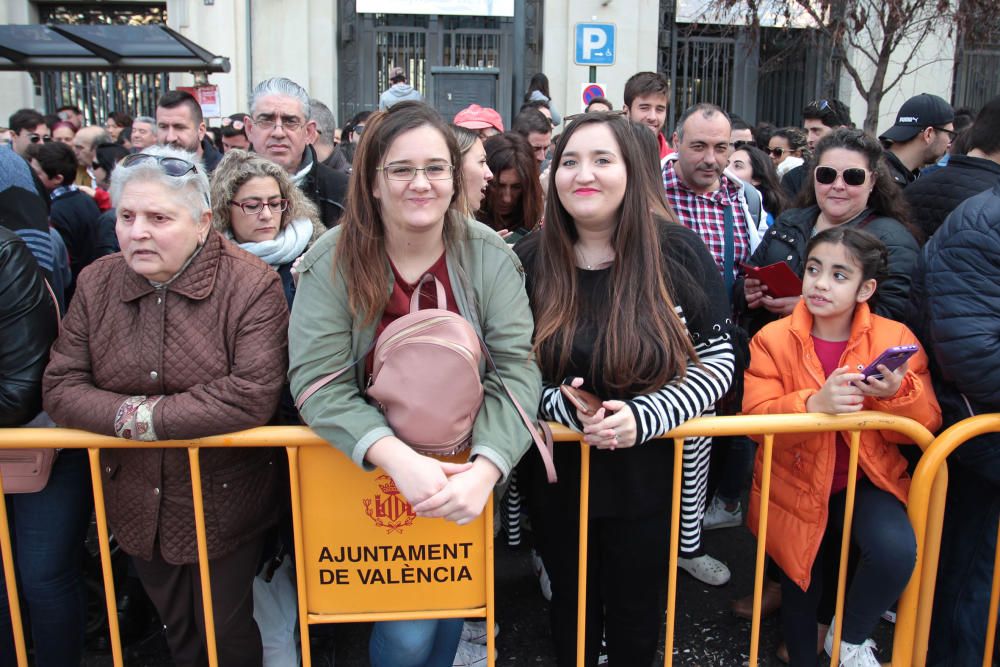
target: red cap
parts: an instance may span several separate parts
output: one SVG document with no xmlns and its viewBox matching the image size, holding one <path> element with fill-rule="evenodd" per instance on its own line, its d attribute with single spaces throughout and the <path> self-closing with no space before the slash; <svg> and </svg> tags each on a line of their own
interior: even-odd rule
<svg viewBox="0 0 1000 667">
<path fill-rule="evenodd" d="M 477 104 L 473 104 L 454 115 L 453 124 L 470 129 L 477 130 L 492 127 L 500 132 L 504 132 L 504 128 L 502 119 L 500 115 L 496 110 L 487 107 L 485 108 Z"/>
</svg>

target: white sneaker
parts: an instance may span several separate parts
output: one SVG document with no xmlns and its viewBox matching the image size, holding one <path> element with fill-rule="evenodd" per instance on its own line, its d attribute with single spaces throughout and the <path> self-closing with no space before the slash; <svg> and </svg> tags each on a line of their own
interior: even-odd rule
<svg viewBox="0 0 1000 667">
<path fill-rule="evenodd" d="M 852 644 L 842 640 L 840 646 L 839 662 L 841 667 L 882 667 L 874 652 L 878 648 L 872 639 L 867 639 L 861 644 Z M 832 622 L 824 642 L 824 649 L 828 656 L 832 656 L 832 652 L 834 633 L 834 626 Z"/>
<path fill-rule="evenodd" d="M 460 641 L 483 645 L 487 645 L 486 621 L 467 621 L 464 622 Z M 499 626 L 496 622 L 494 625 L 494 637 L 498 636 L 499 632 Z"/>
<path fill-rule="evenodd" d="M 542 596 L 548 601 L 551 601 L 552 595 L 551 582 L 546 570 L 542 559 L 534 549 L 531 550 L 531 556 L 534 573 L 538 578 Z"/>
<path fill-rule="evenodd" d="M 678 566 L 685 571 L 703 583 L 714 586 L 722 586 L 729 582 L 731 575 L 730 571 L 724 563 L 704 553 L 704 555 L 694 558 L 678 558 Z"/>
<path fill-rule="evenodd" d="M 487 664 L 487 650 L 486 646 L 464 641 L 460 641 L 453 662 L 453 667 L 481 667 Z"/>
<path fill-rule="evenodd" d="M 727 510 L 724 502 L 718 496 L 714 496 L 706 511 L 703 524 L 705 530 L 710 530 L 740 526 L 742 524 L 741 503 L 737 503 L 735 510 L 731 511 Z"/>
</svg>

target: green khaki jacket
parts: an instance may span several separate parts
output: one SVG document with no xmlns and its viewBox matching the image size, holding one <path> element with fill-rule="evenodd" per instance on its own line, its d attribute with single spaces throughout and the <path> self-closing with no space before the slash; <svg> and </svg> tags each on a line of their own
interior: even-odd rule
<svg viewBox="0 0 1000 667">
<path fill-rule="evenodd" d="M 483 338 L 504 382 L 530 416 L 536 414 L 541 394 L 541 376 L 532 354 L 533 319 L 525 289 L 523 266 L 509 247 L 491 228 L 467 218 L 464 224 L 464 237 L 448 245 L 446 255 L 448 271 L 458 309 Z M 345 279 L 340 269 L 333 275 L 333 259 L 341 228 L 333 228 L 311 247 L 296 270 L 300 275 L 289 326 L 290 382 L 292 395 L 297 397 L 314 381 L 348 366 L 365 354 L 374 340 L 375 322 L 365 326 L 350 313 Z M 301 415 L 312 430 L 363 466 L 368 449 L 379 439 L 393 434 L 380 410 L 365 399 L 365 362 L 358 363 L 353 374 L 347 372 L 314 394 L 301 408 Z M 484 402 L 474 424 L 471 457 L 484 456 L 497 466 L 505 479 L 532 442 L 529 434 L 497 377 L 480 362 L 480 372 L 484 386 Z M 386 258 L 386 290 L 392 292 L 393 273 Z"/>
</svg>

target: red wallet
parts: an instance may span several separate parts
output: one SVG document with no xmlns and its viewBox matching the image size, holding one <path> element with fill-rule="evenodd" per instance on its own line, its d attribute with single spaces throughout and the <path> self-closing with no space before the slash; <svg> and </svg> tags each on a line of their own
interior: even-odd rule
<svg viewBox="0 0 1000 667">
<path fill-rule="evenodd" d="M 747 276 L 761 281 L 767 288 L 767 295 L 778 298 L 802 295 L 802 281 L 791 269 L 786 262 L 782 261 L 763 267 L 758 267 L 742 264 Z"/>
</svg>

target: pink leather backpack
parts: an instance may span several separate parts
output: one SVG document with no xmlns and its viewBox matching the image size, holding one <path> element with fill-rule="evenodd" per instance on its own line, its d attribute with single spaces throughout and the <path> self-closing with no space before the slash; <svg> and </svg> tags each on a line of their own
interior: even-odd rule
<svg viewBox="0 0 1000 667">
<path fill-rule="evenodd" d="M 550 482 L 557 481 L 551 451 L 551 435 L 546 424 L 540 424 L 542 434 L 503 382 L 485 344 L 470 323 L 459 315 L 444 309 L 420 309 L 419 296 L 424 283 L 434 280 L 438 305 L 447 302 L 444 287 L 432 274 L 425 274 L 411 297 L 410 312 L 389 324 L 373 344 L 374 354 L 373 373 L 366 395 L 380 407 L 395 435 L 421 454 L 436 456 L 449 456 L 467 449 L 471 442 L 474 423 L 483 402 L 483 388 L 479 373 L 479 364 L 484 354 L 490 371 L 494 372 L 508 397 L 515 407 L 539 450 Z M 349 366 L 317 380 L 298 397 L 295 407 L 299 408 L 317 391 L 366 358 L 367 352 Z"/>
</svg>

